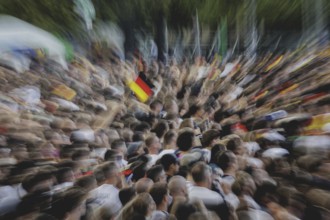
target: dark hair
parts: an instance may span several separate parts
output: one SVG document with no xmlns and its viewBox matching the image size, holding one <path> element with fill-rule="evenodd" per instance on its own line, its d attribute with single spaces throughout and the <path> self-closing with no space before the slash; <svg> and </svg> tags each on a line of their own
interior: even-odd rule
<svg viewBox="0 0 330 220">
<path fill-rule="evenodd" d="M 233 152 L 229 151 L 225 151 L 223 152 L 218 152 L 217 156 L 216 154 L 217 165 L 224 171 L 228 168 L 231 163 L 233 159 L 233 155 L 232 157 Z"/>
<path fill-rule="evenodd" d="M 220 151 L 221 152 L 225 151 L 225 149 L 226 149 L 224 145 L 220 144 L 216 144 L 212 147 L 211 152 L 211 154 L 210 163 L 212 163 L 216 164 L 217 162 L 217 157 L 216 157 Z"/>
<path fill-rule="evenodd" d="M 32 193 L 30 193 L 24 196 L 18 205 L 16 209 L 18 215 L 23 215 L 27 214 L 31 212 L 38 211 L 44 211 L 42 210 L 48 209 L 51 203 L 51 195 L 50 193 L 43 190 L 39 190 Z"/>
<path fill-rule="evenodd" d="M 63 146 L 60 150 L 60 158 L 71 158 L 72 154 L 73 154 L 74 150 L 71 146 Z"/>
<path fill-rule="evenodd" d="M 188 220 L 190 215 L 196 212 L 198 212 L 197 211 L 196 207 L 193 204 L 187 202 L 179 204 L 175 213 L 176 218 L 182 220 Z"/>
<path fill-rule="evenodd" d="M 195 136 L 194 132 L 192 131 L 184 131 L 184 132 L 178 135 L 177 141 L 176 143 L 179 149 L 179 150 L 183 151 L 187 151 L 191 149 L 193 147 L 193 143 Z"/>
<path fill-rule="evenodd" d="M 71 212 L 72 211 L 79 206 L 86 196 L 86 193 L 80 188 L 71 188 L 61 193 L 55 197 L 54 202 L 53 201 L 51 212 L 53 216 L 59 219 L 64 219 L 67 213 Z"/>
<path fill-rule="evenodd" d="M 210 170 L 208 166 L 208 165 L 203 162 L 200 161 L 200 162 L 195 163 L 191 170 L 191 174 L 194 181 L 195 182 L 197 183 L 205 181 L 207 176 L 207 171 L 209 171 Z"/>
<path fill-rule="evenodd" d="M 138 161 L 133 164 L 132 163 L 132 167 L 134 164 L 133 171 L 133 175 L 132 179 L 133 181 L 137 181 L 142 178 L 145 177 L 145 176 L 147 172 L 147 163 L 139 161 Z"/>
<path fill-rule="evenodd" d="M 194 115 L 201 109 L 202 109 L 204 108 L 200 105 L 198 105 L 194 104 L 190 106 L 187 113 L 185 115 L 184 114 L 182 118 L 189 118 Z"/>
<path fill-rule="evenodd" d="M 124 188 L 119 191 L 119 198 L 122 204 L 122 206 L 124 206 L 131 200 L 135 197 L 136 193 L 136 191 L 134 187 L 127 187 L 129 188 Z"/>
<path fill-rule="evenodd" d="M 139 131 L 135 131 L 132 137 L 132 141 L 135 142 L 144 141 L 143 132 Z"/>
<path fill-rule="evenodd" d="M 58 169 L 56 173 L 56 178 L 58 183 L 61 183 L 66 182 L 67 177 L 66 176 L 68 173 L 73 171 L 71 167 L 63 167 L 59 169 Z"/>
<path fill-rule="evenodd" d="M 168 193 L 167 183 L 161 183 L 157 182 L 159 183 L 155 183 L 150 190 L 149 193 L 155 202 L 157 206 L 161 204 L 164 198 Z"/>
<path fill-rule="evenodd" d="M 135 131 L 139 131 L 144 132 L 145 130 L 149 130 L 150 129 L 150 125 L 146 122 L 142 122 L 140 123 L 135 127 Z"/>
<path fill-rule="evenodd" d="M 111 148 L 112 150 L 116 150 L 120 148 L 125 146 L 125 141 L 122 139 L 116 139 L 118 140 L 114 140 L 111 144 Z"/>
<path fill-rule="evenodd" d="M 226 146 L 228 150 L 229 150 L 235 153 L 237 149 L 242 143 L 241 139 L 239 138 L 234 138 L 230 140 L 229 140 Z"/>
<path fill-rule="evenodd" d="M 166 121 L 160 120 L 162 121 L 159 121 L 151 131 L 155 133 L 158 138 L 162 138 L 167 131 L 168 131 L 169 127 L 168 123 Z"/>
<path fill-rule="evenodd" d="M 83 157 L 89 156 L 90 152 L 86 150 L 76 150 L 72 155 L 71 157 L 73 161 L 75 161 L 79 160 Z"/>
<path fill-rule="evenodd" d="M 117 151 L 110 149 L 108 149 L 105 154 L 104 156 L 104 160 L 107 161 L 115 161 L 116 158 L 115 158 L 118 153 Z"/>
<path fill-rule="evenodd" d="M 148 178 L 152 179 L 154 182 L 158 182 L 159 181 L 159 177 L 161 173 L 164 169 L 161 165 L 156 165 L 152 167 L 147 171 L 147 173 L 146 174 Z"/>
<path fill-rule="evenodd" d="M 165 171 L 168 171 L 171 165 L 173 164 L 177 164 L 178 162 L 176 156 L 173 154 L 164 154 L 159 160 L 159 162 L 163 167 Z"/>
<path fill-rule="evenodd" d="M 74 185 L 82 188 L 88 188 L 96 181 L 96 177 L 93 175 L 87 175 L 82 177 L 81 177 L 76 180 Z"/>
<path fill-rule="evenodd" d="M 225 114 L 223 113 L 222 109 L 219 109 L 214 112 L 214 116 L 213 117 L 215 122 L 219 123 L 225 118 Z"/>
<path fill-rule="evenodd" d="M 174 130 L 170 130 L 166 132 L 164 136 L 164 145 L 169 144 L 172 138 L 175 137 L 176 133 L 176 131 Z"/>
<path fill-rule="evenodd" d="M 53 177 L 51 172 L 42 171 L 38 172 L 39 173 L 29 175 L 23 179 L 22 183 L 22 187 L 28 192 L 30 192 L 34 186 L 38 184 L 43 181 L 52 179 Z"/>
</svg>

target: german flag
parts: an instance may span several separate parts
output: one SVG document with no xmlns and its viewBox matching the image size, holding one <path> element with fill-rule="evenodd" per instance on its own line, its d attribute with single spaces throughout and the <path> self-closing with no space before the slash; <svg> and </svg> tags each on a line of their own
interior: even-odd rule
<svg viewBox="0 0 330 220">
<path fill-rule="evenodd" d="M 151 82 L 146 76 L 143 72 L 140 72 L 138 76 L 135 81 L 129 81 L 128 84 L 129 88 L 133 91 L 137 98 L 142 102 L 146 102 L 153 93 L 152 88 L 153 90 L 154 86 Z"/>
</svg>

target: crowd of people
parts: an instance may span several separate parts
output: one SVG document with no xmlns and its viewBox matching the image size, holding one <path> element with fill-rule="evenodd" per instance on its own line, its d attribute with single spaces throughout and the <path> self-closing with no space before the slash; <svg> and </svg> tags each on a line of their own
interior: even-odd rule
<svg viewBox="0 0 330 220">
<path fill-rule="evenodd" d="M 18 73 L 6 67 L 0 67 L 0 217 L 4 219 L 111 220 L 136 220 L 141 219 L 160 220 L 175 219 L 180 220 L 273 219 L 277 220 L 312 219 L 330 219 L 330 162 L 330 131 L 328 109 L 328 90 L 330 61 L 327 48 L 320 52 L 298 53 L 288 53 L 278 56 L 271 54 L 263 55 L 252 63 L 239 57 L 232 62 L 224 64 L 217 57 L 209 63 L 199 57 L 193 64 L 187 60 L 177 63 L 173 60 L 167 65 L 154 61 L 146 62 L 137 56 L 131 61 L 122 61 L 114 57 L 90 61 L 78 56 L 69 64 L 67 70 L 47 60 L 39 60 L 32 63 L 29 71 Z M 126 83 L 136 78 L 142 72 L 153 86 L 152 93 L 146 102 L 140 102 Z"/>
</svg>

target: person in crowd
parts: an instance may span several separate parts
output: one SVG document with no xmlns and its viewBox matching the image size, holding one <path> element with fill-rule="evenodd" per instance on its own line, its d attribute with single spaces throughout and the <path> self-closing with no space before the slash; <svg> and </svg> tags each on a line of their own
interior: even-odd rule
<svg viewBox="0 0 330 220">
<path fill-rule="evenodd" d="M 121 202 L 122 206 L 124 206 L 136 196 L 136 189 L 133 187 L 126 187 L 128 188 L 123 188 L 119 191 L 119 195 L 118 195 Z"/>
<path fill-rule="evenodd" d="M 75 179 L 75 177 L 73 171 L 70 167 L 63 167 L 59 169 L 58 168 L 56 176 L 57 182 L 57 183 L 53 188 L 53 190 L 54 192 L 61 191 L 65 189 L 73 186 Z"/>
<path fill-rule="evenodd" d="M 165 171 L 165 173 L 167 177 L 167 183 L 170 179 L 170 178 L 177 174 L 179 170 L 179 162 L 175 155 L 173 154 L 164 154 L 159 160 L 159 162 L 163 167 Z"/>
<path fill-rule="evenodd" d="M 156 135 L 152 134 L 148 136 L 145 141 L 145 144 L 148 151 L 148 154 L 151 158 L 150 164 L 151 166 L 154 165 L 159 158 L 159 153 L 162 148 L 162 146 L 159 139 Z"/>
<path fill-rule="evenodd" d="M 117 167 L 114 163 L 106 163 L 102 165 L 100 165 L 100 171 L 102 172 L 103 176 L 104 179 L 100 182 L 98 187 L 91 191 L 90 190 L 90 194 L 89 198 L 95 200 L 90 205 L 93 207 L 100 207 L 105 206 L 110 209 L 111 209 L 112 213 L 118 213 L 120 210 L 122 206 L 119 197 L 119 189 L 121 186 L 121 180 L 119 171 Z"/>
<path fill-rule="evenodd" d="M 172 202 L 172 198 L 169 193 L 168 188 L 166 183 L 162 183 L 158 182 L 160 183 L 155 183 L 151 188 L 149 192 L 154 201 L 156 205 L 156 209 L 152 214 L 151 219 L 156 220 L 156 219 L 161 220 L 165 220 L 169 219 L 169 215 L 168 210 L 169 204 L 170 206 Z"/>
<path fill-rule="evenodd" d="M 148 170 L 146 174 L 147 178 L 150 178 L 154 183 L 159 182 L 167 183 L 166 182 L 167 178 L 166 174 L 162 165 L 155 165 Z"/>
<path fill-rule="evenodd" d="M 138 194 L 146 192 L 149 192 L 150 188 L 152 187 L 154 183 L 152 179 L 148 178 L 143 178 L 139 179 L 135 184 L 135 187 L 136 191 Z"/>
</svg>

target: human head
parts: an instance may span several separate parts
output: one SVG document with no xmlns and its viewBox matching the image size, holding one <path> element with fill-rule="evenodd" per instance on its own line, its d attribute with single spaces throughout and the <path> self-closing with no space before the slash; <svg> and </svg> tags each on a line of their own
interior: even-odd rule
<svg viewBox="0 0 330 220">
<path fill-rule="evenodd" d="M 164 141 L 163 141 L 165 149 L 167 147 L 176 148 L 176 143 L 177 135 L 176 131 L 172 130 L 169 130 L 169 131 L 165 133 L 164 137 Z"/>
<path fill-rule="evenodd" d="M 215 141 L 220 137 L 220 131 L 214 130 L 215 129 L 211 129 L 206 131 L 205 131 L 202 136 L 202 145 L 204 148 L 207 147 L 213 147 L 215 145 Z"/>
<path fill-rule="evenodd" d="M 163 167 L 167 175 L 173 176 L 174 175 L 178 172 L 179 168 L 179 163 L 175 155 L 173 154 L 164 154 L 160 159 L 160 163 Z"/>
<path fill-rule="evenodd" d="M 126 187 L 128 188 L 124 188 L 119 191 L 119 198 L 123 206 L 124 206 L 131 200 L 136 196 L 136 191 L 134 187 Z"/>
<path fill-rule="evenodd" d="M 184 177 L 180 176 L 173 176 L 169 181 L 168 185 L 169 191 L 171 196 L 176 197 L 183 197 L 188 198 L 188 192 L 186 180 Z"/>
<path fill-rule="evenodd" d="M 168 203 L 171 202 L 170 199 L 169 190 L 168 192 L 167 184 L 165 183 L 155 183 L 152 187 L 149 192 L 151 196 L 155 202 L 157 208 L 162 205 L 166 207 L 168 207 Z"/>
<path fill-rule="evenodd" d="M 234 153 L 230 151 L 225 151 L 223 152 L 219 152 L 217 158 L 217 165 L 225 172 L 231 169 L 232 170 L 236 171 L 238 168 L 237 159 Z"/>
<path fill-rule="evenodd" d="M 204 162 L 198 162 L 192 167 L 191 172 L 191 174 L 193 179 L 197 186 L 198 185 L 203 186 L 209 188 L 210 188 L 212 183 L 212 178 L 211 180 L 212 175 L 210 167 Z"/>
<path fill-rule="evenodd" d="M 159 114 L 162 110 L 163 109 L 163 105 L 161 101 L 156 99 L 157 100 L 152 101 L 149 106 L 150 106 L 150 108 L 154 114 L 155 115 L 159 115 Z"/>
<path fill-rule="evenodd" d="M 151 134 L 146 138 L 145 143 L 147 148 L 149 152 L 149 154 L 158 154 L 161 149 L 161 147 L 162 147 L 159 139 L 156 135 L 152 134 Z"/>
<path fill-rule="evenodd" d="M 114 140 L 111 144 L 111 149 L 117 152 L 119 152 L 117 153 L 123 157 L 121 158 L 125 158 L 127 153 L 127 149 L 125 141 L 122 139 L 116 139 L 118 140 Z"/>
<path fill-rule="evenodd" d="M 74 185 L 75 186 L 82 188 L 86 190 L 86 192 L 88 192 L 97 187 L 97 183 L 96 179 L 94 175 L 87 175 L 82 177 L 81 177 L 77 179 Z"/>
<path fill-rule="evenodd" d="M 80 188 L 72 188 L 65 191 L 59 195 L 57 196 L 52 205 L 52 215 L 58 219 L 70 219 L 79 220 L 81 216 L 85 214 L 86 208 L 85 210 L 85 205 L 86 193 Z"/>
<path fill-rule="evenodd" d="M 75 179 L 74 174 L 72 168 L 68 167 L 63 167 L 59 169 L 58 170 L 56 173 L 56 178 L 58 183 L 70 182 L 74 182 Z"/>
<path fill-rule="evenodd" d="M 178 135 L 177 142 L 176 142 L 179 149 L 179 150 L 184 151 L 188 151 L 192 148 L 194 144 L 194 140 L 195 136 L 194 131 L 189 129 L 184 131 Z"/>
<path fill-rule="evenodd" d="M 163 120 L 160 120 L 151 131 L 152 132 L 154 132 L 159 139 L 162 139 L 165 134 L 169 129 L 169 126 L 167 122 Z"/>
<path fill-rule="evenodd" d="M 139 194 L 145 192 L 149 192 L 149 189 L 153 186 L 154 182 L 149 178 L 142 178 L 138 180 L 135 184 L 135 188 L 137 193 Z"/>
<path fill-rule="evenodd" d="M 152 179 L 155 183 L 158 182 L 166 182 L 166 175 L 164 169 L 161 165 L 156 165 L 152 167 L 147 171 L 147 174 L 146 174 L 148 178 Z"/>
</svg>

